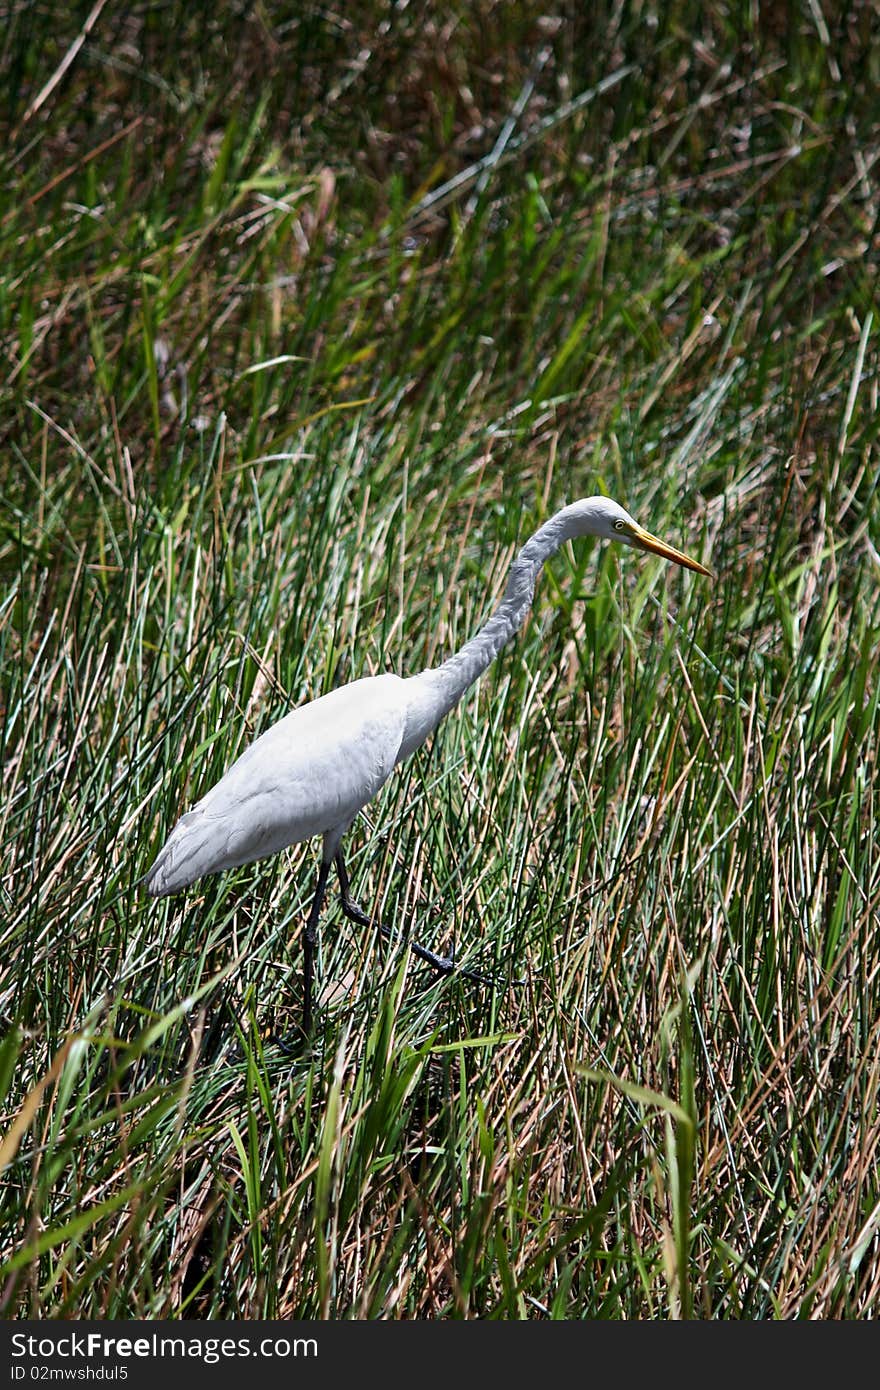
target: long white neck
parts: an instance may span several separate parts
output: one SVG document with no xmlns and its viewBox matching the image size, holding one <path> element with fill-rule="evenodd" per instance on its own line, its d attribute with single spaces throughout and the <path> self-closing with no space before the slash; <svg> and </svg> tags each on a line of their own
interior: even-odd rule
<svg viewBox="0 0 880 1390">
<path fill-rule="evenodd" d="M 504 595 L 497 609 L 474 637 L 439 667 L 428 669 L 410 679 L 411 703 L 405 736 L 398 758 L 401 762 L 422 742 L 488 667 L 502 648 L 522 626 L 532 605 L 537 577 L 545 562 L 569 539 L 584 532 L 582 504 L 573 504 L 550 518 L 523 546 L 510 568 Z"/>
</svg>

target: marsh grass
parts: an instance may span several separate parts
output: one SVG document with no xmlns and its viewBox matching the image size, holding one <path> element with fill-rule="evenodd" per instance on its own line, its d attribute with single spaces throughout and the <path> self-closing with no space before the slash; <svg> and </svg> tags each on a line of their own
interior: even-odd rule
<svg viewBox="0 0 880 1390">
<path fill-rule="evenodd" d="M 877 550 L 877 58 L 867 7 L 817 26 L 818 7 L 704 6 L 616 7 L 591 22 L 531 5 L 359 7 L 353 20 L 305 5 L 250 11 L 109 3 L 102 9 L 10 6 L 1 64 L 7 99 L 0 326 L 4 355 L 0 528 L 2 720 L 2 1249 L 7 1317 L 871 1317 L 877 1292 L 878 1149 Z M 313 1049 L 291 1059 L 274 1042 L 300 1014 L 300 931 L 316 865 L 314 844 L 197 885 L 180 899 L 148 903 L 138 882 L 178 814 L 287 708 L 364 673 L 415 670 L 453 651 L 491 610 L 517 545 L 558 504 L 600 489 L 620 498 L 652 529 L 713 563 L 714 583 L 584 543 L 551 562 L 525 631 L 352 828 L 348 859 L 358 897 L 397 933 L 390 945 L 326 912 L 321 927 L 321 1006 Z M 495 988 L 433 978 L 404 948 L 410 934 L 494 975 Z"/>
</svg>

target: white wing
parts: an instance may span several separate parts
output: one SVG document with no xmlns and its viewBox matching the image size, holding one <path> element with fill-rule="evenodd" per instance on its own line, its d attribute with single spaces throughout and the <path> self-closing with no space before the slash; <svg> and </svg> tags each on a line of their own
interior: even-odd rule
<svg viewBox="0 0 880 1390">
<path fill-rule="evenodd" d="M 407 709 L 406 682 L 388 674 L 355 681 L 291 712 L 261 735 L 193 808 L 180 819 L 147 875 L 147 892 L 156 897 L 176 892 L 201 876 L 250 862 L 317 834 L 348 826 L 358 811 L 376 794 L 393 770 L 404 733 Z"/>
</svg>

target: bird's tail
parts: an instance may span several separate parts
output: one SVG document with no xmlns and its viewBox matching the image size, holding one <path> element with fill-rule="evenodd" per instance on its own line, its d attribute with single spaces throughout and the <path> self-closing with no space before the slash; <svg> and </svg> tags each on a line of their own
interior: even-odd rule
<svg viewBox="0 0 880 1390">
<path fill-rule="evenodd" d="M 167 896 L 183 889 L 204 874 L 218 868 L 216 845 L 213 841 L 210 820 L 201 809 L 193 809 L 180 818 L 144 879 L 148 894 L 153 897 Z"/>
</svg>

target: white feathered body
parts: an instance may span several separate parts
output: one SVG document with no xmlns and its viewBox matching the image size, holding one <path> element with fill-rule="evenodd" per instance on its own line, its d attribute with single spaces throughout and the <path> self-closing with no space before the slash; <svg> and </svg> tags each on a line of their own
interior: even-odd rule
<svg viewBox="0 0 880 1390">
<path fill-rule="evenodd" d="M 147 890 L 153 897 L 174 893 L 203 875 L 245 864 L 318 834 L 332 835 L 337 844 L 357 813 L 378 792 L 393 771 L 403 742 L 409 704 L 406 688 L 410 683 L 390 673 L 354 681 L 290 712 L 257 739 L 193 808 L 180 818 L 146 878 Z M 324 844 L 331 855 L 336 846 Z"/>
</svg>

